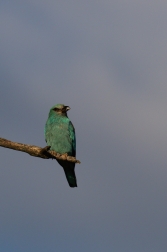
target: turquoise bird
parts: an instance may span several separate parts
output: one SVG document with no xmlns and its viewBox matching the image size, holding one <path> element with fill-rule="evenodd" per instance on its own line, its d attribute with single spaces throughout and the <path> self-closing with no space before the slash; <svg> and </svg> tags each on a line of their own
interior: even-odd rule
<svg viewBox="0 0 167 252">
<path fill-rule="evenodd" d="M 66 153 L 70 156 L 76 156 L 76 144 L 75 129 L 73 125 L 67 115 L 67 111 L 71 108 L 68 106 L 63 105 L 65 104 L 58 104 L 53 106 L 50 110 L 48 118 L 46 122 L 45 129 L 45 139 L 47 143 L 48 146 L 50 146 L 50 150 L 54 150 L 58 153 L 62 154 Z M 59 164 L 63 167 L 66 177 L 70 187 L 77 187 L 77 183 L 75 173 L 75 163 L 74 163 L 67 161 L 61 160 L 57 160 Z"/>
</svg>

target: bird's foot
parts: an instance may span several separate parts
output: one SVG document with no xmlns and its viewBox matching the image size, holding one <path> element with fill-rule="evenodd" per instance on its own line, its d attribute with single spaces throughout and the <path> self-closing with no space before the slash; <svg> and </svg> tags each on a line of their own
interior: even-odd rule
<svg viewBox="0 0 167 252">
<path fill-rule="evenodd" d="M 47 146 L 41 149 L 41 154 L 45 155 L 49 157 L 50 157 L 50 153 L 49 155 L 48 150 L 50 150 L 51 146 Z"/>
</svg>

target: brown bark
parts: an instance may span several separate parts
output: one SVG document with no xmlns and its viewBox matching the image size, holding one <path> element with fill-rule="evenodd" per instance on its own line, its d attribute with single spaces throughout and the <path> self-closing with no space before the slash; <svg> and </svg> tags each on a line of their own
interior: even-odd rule
<svg viewBox="0 0 167 252">
<path fill-rule="evenodd" d="M 69 156 L 66 154 L 60 154 L 54 151 L 50 151 L 49 149 L 51 148 L 48 146 L 47 146 L 44 148 L 39 147 L 37 146 L 24 144 L 10 141 L 6 139 L 2 138 L 0 138 L 0 146 L 2 147 L 11 149 L 28 153 L 29 155 L 45 159 L 53 158 L 55 159 L 66 160 L 70 162 L 79 163 L 81 162 L 74 157 L 70 156 Z"/>
</svg>

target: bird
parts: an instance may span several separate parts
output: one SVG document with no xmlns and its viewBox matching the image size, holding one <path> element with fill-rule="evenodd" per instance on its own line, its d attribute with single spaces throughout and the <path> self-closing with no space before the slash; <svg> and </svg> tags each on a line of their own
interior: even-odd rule
<svg viewBox="0 0 167 252">
<path fill-rule="evenodd" d="M 45 139 L 48 146 L 50 146 L 50 150 L 56 151 L 56 152 L 61 154 L 65 154 L 65 153 L 70 156 L 76 157 L 76 142 L 75 129 L 72 123 L 68 117 L 67 115 L 67 111 L 70 110 L 70 107 L 63 104 L 56 104 L 50 109 L 49 113 L 48 118 L 45 125 Z M 77 187 L 77 182 L 75 174 L 75 163 L 64 160 L 58 160 L 57 158 L 57 162 L 63 167 L 65 174 L 67 180 L 70 187 L 75 188 L 73 187 Z"/>
</svg>

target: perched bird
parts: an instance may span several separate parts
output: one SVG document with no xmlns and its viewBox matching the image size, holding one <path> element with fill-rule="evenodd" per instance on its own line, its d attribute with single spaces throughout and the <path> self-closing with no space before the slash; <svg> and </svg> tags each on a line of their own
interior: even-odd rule
<svg viewBox="0 0 167 252">
<path fill-rule="evenodd" d="M 67 153 L 70 156 L 76 156 L 76 146 L 75 129 L 73 125 L 69 119 L 67 115 L 67 111 L 71 108 L 68 106 L 63 105 L 65 104 L 58 104 L 53 106 L 50 110 L 48 118 L 45 127 L 45 139 L 47 143 L 47 145 L 51 147 L 50 150 L 53 150 L 61 154 Z M 75 163 L 74 163 L 67 161 L 61 160 L 57 160 L 59 164 L 63 167 L 66 177 L 70 187 L 77 187 L 77 183 L 75 173 Z"/>
</svg>

